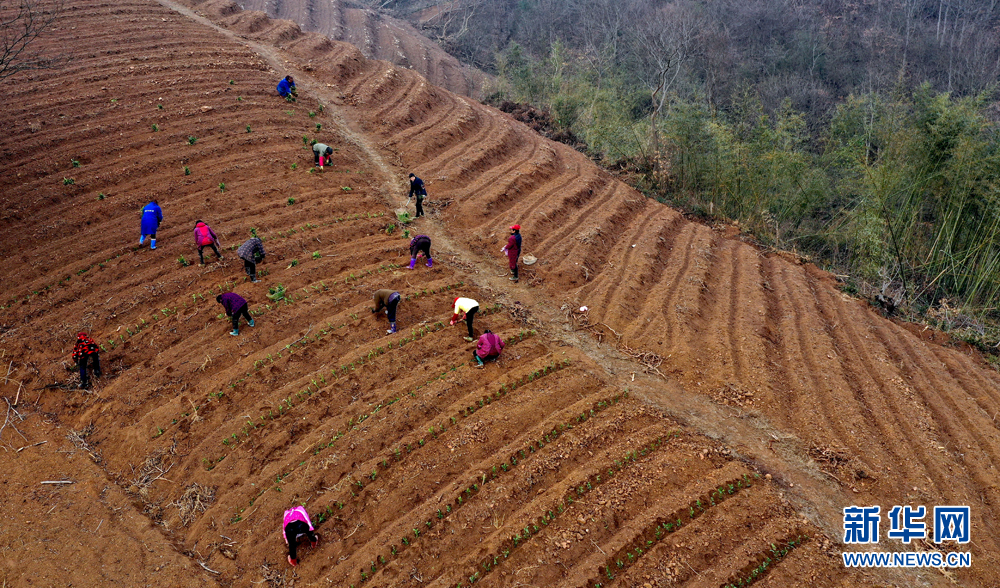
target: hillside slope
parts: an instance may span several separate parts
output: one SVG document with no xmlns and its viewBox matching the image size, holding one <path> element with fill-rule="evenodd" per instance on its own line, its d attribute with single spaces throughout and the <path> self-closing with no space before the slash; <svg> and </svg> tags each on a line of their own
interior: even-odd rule
<svg viewBox="0 0 1000 588">
<path fill-rule="evenodd" d="M 0 272 L 7 291 L 0 317 L 0 346 L 9 369 L 0 390 L 17 412 L 0 438 L 5 495 L 25 498 L 2 505 L 3 578 L 10 586 L 30 585 L 39 567 L 53 580 L 88 586 L 128 576 L 153 586 L 164 569 L 173 584 L 447 586 L 483 581 L 496 586 L 718 585 L 746 577 L 774 548 L 786 553 L 757 582 L 760 586 L 948 583 L 936 570 L 869 576 L 842 568 L 838 509 L 851 504 L 972 504 L 974 568 L 954 574 L 963 585 L 987 586 L 996 563 L 992 469 L 997 433 L 986 415 L 996 402 L 996 377 L 972 358 L 894 325 L 840 294 L 816 268 L 761 253 L 640 196 L 570 149 L 542 139 L 509 117 L 429 84 L 412 71 L 364 59 L 357 50 L 222 2 L 191 3 L 219 28 L 180 5 L 142 1 L 103 3 L 71 0 L 70 15 L 44 43 L 73 52 L 73 61 L 3 89 L 1 154 L 0 245 L 10 253 Z M 460 294 L 480 301 L 477 332 L 489 327 L 509 341 L 501 362 L 476 370 L 460 326 L 448 327 L 452 299 Z M 281 511 L 305 503 L 324 538 L 293 570 L 284 563 Z M 88 329 L 103 345 L 104 376 L 91 392 L 79 390 L 68 358 L 77 329 Z M 541 260 L 513 285 L 497 252 L 511 222 L 523 224 L 527 251 Z M 405 202 L 405 173 L 412 169 L 429 182 L 429 217 L 398 227 L 391 211 Z M 268 256 L 260 283 L 249 283 L 233 250 L 253 228 L 264 237 Z M 257 324 L 233 338 L 214 296 L 232 290 L 248 299 Z M 220 232 L 226 260 L 197 266 L 190 230 L 200 218 Z M 166 213 L 155 252 L 137 244 L 139 209 L 156 197 Z M 375 288 L 400 290 L 400 333 L 386 334 L 386 320 L 369 312 Z M 436 265 L 409 270 L 405 230 L 432 236 Z M 308 142 L 315 138 L 336 147 L 333 166 L 312 173 Z M 287 70 L 300 80 L 300 101 L 288 104 L 273 95 L 274 81 Z M 47 521 L 37 547 L 20 540 L 20 530 Z M 645 373 L 636 356 L 667 374 Z M 58 478 L 77 484 L 41 486 Z"/>
<path fill-rule="evenodd" d="M 263 0 L 244 0 L 238 4 L 244 9 L 262 12 L 273 18 L 286 19 L 298 23 L 305 31 L 318 33 L 333 40 L 347 42 L 360 49 L 363 55 L 371 59 L 385 60 L 398 66 L 412 69 L 434 84 L 455 93 L 479 99 L 490 76 L 479 70 L 465 65 L 422 34 L 410 24 L 369 8 L 364 8 L 343 0 L 286 0 L 278 2 Z"/>
</svg>

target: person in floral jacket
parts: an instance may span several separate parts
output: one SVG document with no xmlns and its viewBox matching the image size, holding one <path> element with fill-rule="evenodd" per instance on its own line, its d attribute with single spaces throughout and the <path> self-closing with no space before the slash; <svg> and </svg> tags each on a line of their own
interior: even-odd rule
<svg viewBox="0 0 1000 588">
<path fill-rule="evenodd" d="M 77 341 L 72 354 L 73 359 L 78 365 L 80 371 L 81 387 L 87 390 L 90 386 L 87 369 L 89 364 L 92 369 L 94 377 L 102 377 L 99 360 L 99 354 L 100 348 L 93 339 L 88 336 L 86 332 L 78 332 Z"/>
</svg>

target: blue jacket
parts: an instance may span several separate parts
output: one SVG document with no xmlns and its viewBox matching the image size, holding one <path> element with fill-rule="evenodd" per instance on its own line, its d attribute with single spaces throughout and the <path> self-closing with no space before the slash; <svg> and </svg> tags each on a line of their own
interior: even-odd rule
<svg viewBox="0 0 1000 588">
<path fill-rule="evenodd" d="M 159 225 L 163 218 L 161 208 L 155 202 L 151 202 L 143 208 L 141 222 L 141 234 L 146 235 L 151 235 L 156 233 Z"/>
<path fill-rule="evenodd" d="M 290 94 L 291 90 L 295 88 L 294 82 L 290 83 L 289 84 L 288 80 L 283 78 L 277 85 L 277 91 L 280 96 L 284 97 Z"/>
</svg>

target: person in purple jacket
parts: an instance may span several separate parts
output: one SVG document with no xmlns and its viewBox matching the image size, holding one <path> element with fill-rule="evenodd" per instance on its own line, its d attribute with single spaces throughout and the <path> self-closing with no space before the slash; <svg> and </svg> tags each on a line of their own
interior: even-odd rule
<svg viewBox="0 0 1000 588">
<path fill-rule="evenodd" d="M 240 316 L 245 317 L 250 327 L 254 327 L 254 322 L 248 311 L 248 305 L 246 300 L 233 292 L 229 292 L 224 294 L 217 296 L 216 301 L 223 305 L 226 315 L 232 318 L 233 331 L 229 334 L 235 336 L 239 335 L 239 328 L 238 330 Z"/>
<path fill-rule="evenodd" d="M 484 367 L 484 361 L 494 361 L 498 359 L 505 345 L 502 339 L 487 328 L 480 337 L 478 341 L 476 350 L 474 351 L 473 356 L 477 363 L 477 367 Z"/>
</svg>

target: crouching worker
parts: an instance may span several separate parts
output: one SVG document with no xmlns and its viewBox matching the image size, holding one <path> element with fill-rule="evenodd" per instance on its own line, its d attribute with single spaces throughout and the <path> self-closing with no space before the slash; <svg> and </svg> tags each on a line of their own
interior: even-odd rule
<svg viewBox="0 0 1000 588">
<path fill-rule="evenodd" d="M 323 171 L 324 167 L 332 162 L 332 157 L 333 149 L 327 145 L 322 143 L 317 143 L 313 145 L 314 159 L 314 166 Z"/>
<path fill-rule="evenodd" d="M 294 566 L 298 565 L 297 551 L 298 545 L 302 538 L 307 538 L 313 548 L 317 547 L 320 537 L 315 531 L 305 507 L 298 506 L 285 511 L 283 517 L 283 534 L 288 550 L 287 558 L 290 565 Z"/>
<path fill-rule="evenodd" d="M 502 339 L 487 328 L 479 339 L 475 350 L 473 356 L 479 367 L 484 367 L 484 361 L 494 361 L 498 359 L 505 345 Z"/>
<path fill-rule="evenodd" d="M 409 265 L 409 269 L 414 269 L 418 255 L 422 254 L 427 258 L 426 267 L 433 267 L 433 261 L 430 253 L 431 239 L 425 235 L 418 235 L 411 240 L 410 249 L 411 260 Z"/>
<path fill-rule="evenodd" d="M 390 324 L 390 329 L 387 330 L 387 334 L 392 334 L 397 332 L 396 319 L 396 310 L 401 298 L 399 293 L 390 289 L 380 289 L 374 293 L 373 298 L 375 302 L 375 307 L 372 311 L 373 314 L 378 312 L 384 308 Z"/>
<path fill-rule="evenodd" d="M 256 268 L 257 264 L 262 262 L 265 258 L 265 253 L 261 239 L 254 235 L 240 246 L 237 250 L 237 254 L 244 262 L 244 266 L 245 270 L 252 282 L 258 282 Z"/>
<path fill-rule="evenodd" d="M 218 247 L 219 242 L 216 233 L 205 223 L 201 220 L 197 220 L 194 230 L 194 236 L 198 252 L 201 266 L 205 264 L 203 251 L 205 247 L 210 247 L 215 254 L 218 260 L 222 260 L 223 258 L 220 253 Z"/>
<path fill-rule="evenodd" d="M 468 331 L 468 336 L 464 339 L 470 343 L 474 340 L 473 323 L 474 317 L 479 309 L 479 305 L 477 301 L 467 298 L 457 297 L 454 301 L 454 314 L 450 321 L 450 325 L 454 325 L 456 321 L 464 319 L 466 323 Z"/>
<path fill-rule="evenodd" d="M 290 74 L 278 82 L 277 91 L 279 95 L 289 101 L 294 101 L 295 97 L 297 97 L 297 89 L 293 77 Z"/>
<path fill-rule="evenodd" d="M 254 328 L 254 322 L 248 311 L 248 305 L 246 300 L 233 292 L 229 292 L 224 294 L 217 296 L 216 301 L 223 305 L 226 315 L 231 317 L 232 321 L 232 330 L 230 335 L 235 336 L 239 335 L 239 320 L 241 316 L 245 317 L 249 326 Z"/>
<path fill-rule="evenodd" d="M 88 336 L 86 332 L 79 332 L 72 356 L 77 363 L 80 371 L 81 387 L 88 390 L 90 386 L 87 369 L 89 364 L 92 369 L 94 377 L 101 377 L 102 373 L 100 368 L 99 357 L 99 347 L 93 339 Z"/>
</svg>

